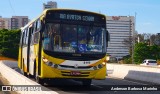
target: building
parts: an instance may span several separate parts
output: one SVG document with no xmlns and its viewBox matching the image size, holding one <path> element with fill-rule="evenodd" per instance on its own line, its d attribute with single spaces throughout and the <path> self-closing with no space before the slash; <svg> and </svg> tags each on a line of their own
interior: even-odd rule
<svg viewBox="0 0 160 94">
<path fill-rule="evenodd" d="M 1 16 L 0 18 L 0 29 L 6 28 L 5 27 L 5 21 Z"/>
<path fill-rule="evenodd" d="M 11 29 L 11 18 L 3 18 L 5 21 L 5 29 Z"/>
<path fill-rule="evenodd" d="M 156 45 L 159 45 L 160 47 L 160 33 L 157 33 L 156 38 Z"/>
<path fill-rule="evenodd" d="M 51 8 L 57 8 L 57 2 L 49 1 L 49 3 L 48 1 L 46 5 L 44 2 L 43 6 L 43 10 Z"/>
<path fill-rule="evenodd" d="M 133 38 L 132 36 L 136 33 L 133 32 L 135 32 L 135 28 L 134 23 L 135 25 L 134 17 L 132 16 L 107 16 L 107 30 L 109 31 L 110 35 L 110 39 L 107 50 L 107 54 L 108 54 L 113 57 L 116 57 L 117 59 L 121 58 L 130 54 L 130 51 L 134 50 L 132 48 L 132 47 L 134 43 Z"/>
<path fill-rule="evenodd" d="M 11 29 L 18 29 L 24 26 L 28 23 L 29 19 L 28 21 L 28 16 L 12 16 L 11 21 Z"/>
<path fill-rule="evenodd" d="M 10 18 L 2 18 L 2 16 L 0 16 L 0 29 L 10 29 Z"/>
<path fill-rule="evenodd" d="M 4 18 L 0 17 L 0 29 L 19 29 L 24 26 L 29 22 L 28 16 L 12 16 L 12 18 Z"/>
</svg>

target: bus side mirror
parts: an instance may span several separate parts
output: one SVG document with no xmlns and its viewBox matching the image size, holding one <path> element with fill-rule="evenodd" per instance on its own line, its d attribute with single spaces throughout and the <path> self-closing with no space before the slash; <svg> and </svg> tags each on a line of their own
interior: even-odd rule
<svg viewBox="0 0 160 94">
<path fill-rule="evenodd" d="M 107 29 L 106 32 L 106 40 L 107 42 L 110 41 L 110 35 Z"/>
</svg>

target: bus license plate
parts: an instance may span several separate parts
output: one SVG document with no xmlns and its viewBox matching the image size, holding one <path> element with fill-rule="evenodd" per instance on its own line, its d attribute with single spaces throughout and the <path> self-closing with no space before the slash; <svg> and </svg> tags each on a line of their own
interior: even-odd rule
<svg viewBox="0 0 160 94">
<path fill-rule="evenodd" d="M 80 71 L 71 71 L 70 75 L 81 75 Z"/>
</svg>

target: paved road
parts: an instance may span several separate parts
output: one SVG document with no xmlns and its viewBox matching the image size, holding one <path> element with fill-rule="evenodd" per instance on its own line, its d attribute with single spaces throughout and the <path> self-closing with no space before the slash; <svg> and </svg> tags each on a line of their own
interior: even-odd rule
<svg viewBox="0 0 160 94">
<path fill-rule="evenodd" d="M 109 77 L 104 80 L 93 80 L 92 84 L 90 88 L 86 87 L 84 87 L 80 84 L 82 83 L 77 81 L 71 80 L 55 80 L 54 82 L 46 84 L 45 86 L 50 89 L 55 91 L 61 94 L 83 94 L 81 93 L 86 94 L 160 94 L 160 92 L 156 91 L 152 91 L 151 93 L 151 91 L 147 92 L 149 91 L 114 91 L 116 90 L 112 91 L 111 90 L 112 87 L 117 87 L 117 85 L 119 85 L 118 87 L 120 88 L 124 85 L 125 87 L 129 87 L 133 85 L 135 85 L 135 87 L 139 85 L 147 85 L 144 83 L 142 83 L 130 81 L 125 80 L 116 78 Z"/>
<path fill-rule="evenodd" d="M 122 86 L 122 85 L 126 86 L 124 88 L 129 87 L 133 85 L 137 85 L 134 87 L 138 87 L 138 85 L 147 85 L 147 83 L 143 83 L 131 81 L 121 79 L 117 78 L 110 77 L 106 77 L 106 79 L 104 80 L 93 80 L 92 84 L 90 88 L 82 86 L 81 84 L 82 83 L 77 81 L 71 80 L 59 80 L 57 79 L 53 81 L 51 81 L 45 84 L 45 88 L 46 87 L 50 89 L 59 93 L 60 94 L 160 94 L 160 91 L 115 91 L 117 90 L 111 91 L 112 86 L 113 87 L 116 87 L 123 88 Z M 18 72 L 20 72 L 18 68 L 14 67 L 14 70 Z M 118 85 L 120 86 L 117 86 Z"/>
</svg>

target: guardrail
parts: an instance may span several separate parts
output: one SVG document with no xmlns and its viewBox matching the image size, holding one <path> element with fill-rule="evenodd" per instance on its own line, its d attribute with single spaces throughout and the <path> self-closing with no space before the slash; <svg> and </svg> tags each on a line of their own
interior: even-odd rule
<svg viewBox="0 0 160 94">
<path fill-rule="evenodd" d="M 123 79 L 127 79 L 140 81 L 147 82 L 155 84 L 160 84 L 160 67 L 143 66 L 137 65 L 121 64 L 115 64 L 107 63 L 107 75 L 114 77 L 122 78 Z"/>
<path fill-rule="evenodd" d="M 8 80 L 10 85 L 23 85 L 21 86 L 26 85 L 41 85 L 31 80 L 17 72 L 12 69 L 12 68 L 17 67 L 17 62 L 11 61 L 0 61 L 0 72 L 2 76 Z M 49 89 L 44 87 L 45 86 L 41 86 L 42 88 L 46 90 L 47 91 L 15 91 L 21 94 L 58 94 L 58 93 Z"/>
</svg>

